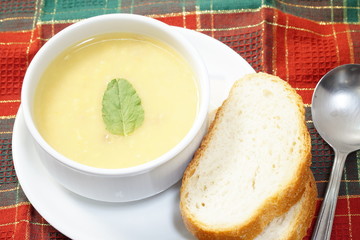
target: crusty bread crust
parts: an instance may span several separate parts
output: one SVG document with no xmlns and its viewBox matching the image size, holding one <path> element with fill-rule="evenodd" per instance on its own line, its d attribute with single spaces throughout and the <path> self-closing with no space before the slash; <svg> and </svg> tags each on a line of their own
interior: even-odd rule
<svg viewBox="0 0 360 240">
<path fill-rule="evenodd" d="M 317 191 L 316 183 L 311 170 L 309 168 L 308 173 L 308 180 L 305 186 L 305 190 L 299 202 L 294 205 L 288 212 L 272 221 L 262 233 L 255 238 L 255 240 L 302 240 L 306 235 L 308 230 L 311 225 L 315 212 L 316 207 Z M 283 226 L 279 226 L 278 224 L 283 224 Z"/>
<path fill-rule="evenodd" d="M 283 240 L 301 240 L 306 236 L 307 232 L 307 231 L 311 225 L 313 218 L 315 214 L 316 207 L 317 193 L 317 189 L 315 180 L 313 175 L 310 169 L 309 170 L 309 180 L 306 186 L 306 189 L 304 193 L 305 194 L 304 198 L 306 198 L 306 202 L 305 200 L 302 207 L 302 213 L 300 213 L 295 221 L 296 222 L 290 232 L 288 236 L 283 238 Z"/>
<path fill-rule="evenodd" d="M 263 73 L 255 73 L 246 76 L 235 83 L 230 93 L 230 97 L 237 85 L 244 81 L 251 81 L 252 78 L 262 78 L 282 84 L 293 98 L 298 108 L 298 116 L 302 124 L 297 127 L 301 130 L 302 140 L 305 150 L 302 154 L 302 160 L 291 182 L 280 192 L 268 198 L 247 221 L 239 225 L 234 226 L 230 228 L 220 229 L 214 229 L 197 220 L 191 213 L 185 203 L 186 197 L 184 193 L 189 179 L 194 173 L 204 152 L 212 138 L 215 131 L 219 131 L 217 124 L 225 113 L 223 109 L 228 104 L 229 98 L 225 100 L 223 104 L 218 110 L 214 120 L 211 124 L 208 132 L 187 168 L 184 174 L 180 191 L 180 208 L 184 223 L 190 232 L 199 239 L 244 239 L 248 240 L 252 239 L 260 233 L 272 220 L 288 211 L 292 205 L 296 203 L 301 197 L 304 191 L 308 176 L 307 172 L 311 163 L 311 141 L 309 133 L 305 124 L 305 111 L 301 97 L 296 92 L 288 83 L 275 76 Z"/>
</svg>

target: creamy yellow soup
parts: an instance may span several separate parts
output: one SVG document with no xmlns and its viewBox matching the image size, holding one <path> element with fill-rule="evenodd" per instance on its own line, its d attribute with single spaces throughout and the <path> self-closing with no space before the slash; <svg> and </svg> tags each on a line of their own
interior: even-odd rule
<svg viewBox="0 0 360 240">
<path fill-rule="evenodd" d="M 181 141 L 193 125 L 198 109 L 198 90 L 194 73 L 186 61 L 173 49 L 161 42 L 139 35 L 121 33 L 100 35 L 82 42 L 67 49 L 50 64 L 42 76 L 36 91 L 34 107 L 35 122 L 42 136 L 54 149 L 73 160 L 86 165 L 101 168 L 125 168 L 142 164 L 155 159 L 168 151 Z M 125 78 L 132 84 L 140 98 L 144 113 L 144 123 L 132 133 L 127 136 L 114 135 L 107 131 L 102 116 L 102 99 L 108 83 L 115 78 Z"/>
</svg>

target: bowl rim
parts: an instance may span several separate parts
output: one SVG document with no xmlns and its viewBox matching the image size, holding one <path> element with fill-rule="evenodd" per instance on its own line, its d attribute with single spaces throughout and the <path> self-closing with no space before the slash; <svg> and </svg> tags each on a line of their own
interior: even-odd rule
<svg viewBox="0 0 360 240">
<path fill-rule="evenodd" d="M 205 65 L 195 47 L 182 35 L 174 28 L 167 24 L 155 19 L 141 15 L 121 13 L 107 14 L 88 18 L 75 23 L 65 28 L 48 40 L 38 51 L 30 63 L 25 74 L 21 94 L 21 108 L 23 112 L 25 123 L 30 133 L 34 139 L 40 146 L 44 150 L 58 162 L 65 166 L 88 174 L 106 176 L 130 176 L 148 172 L 155 168 L 160 166 L 173 159 L 189 145 L 197 135 L 206 121 L 208 112 L 210 97 L 210 92 L 209 81 Z M 36 71 L 38 66 L 37 62 L 46 55 L 47 50 L 63 38 L 64 33 L 72 32 L 87 25 L 91 25 L 100 20 L 115 21 L 138 21 L 142 24 L 144 24 L 165 32 L 170 35 L 185 49 L 195 64 L 194 68 L 198 74 L 198 81 L 199 101 L 198 112 L 191 128 L 178 144 L 160 156 L 148 162 L 138 165 L 126 168 L 121 168 L 111 169 L 94 167 L 79 163 L 65 156 L 56 150 L 49 144 L 45 140 L 38 131 L 31 113 L 30 98 L 30 88 L 36 89 L 30 78 L 31 73 Z"/>
</svg>

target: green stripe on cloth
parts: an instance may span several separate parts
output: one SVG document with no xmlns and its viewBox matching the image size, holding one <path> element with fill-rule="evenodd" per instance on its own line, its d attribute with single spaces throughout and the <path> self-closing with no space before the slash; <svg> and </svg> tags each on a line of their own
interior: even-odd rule
<svg viewBox="0 0 360 240">
<path fill-rule="evenodd" d="M 121 4 L 117 1 L 93 0 L 91 1 L 45 1 L 40 17 L 41 21 L 55 21 L 59 20 L 82 19 L 103 14 L 115 13 L 120 12 L 117 7 Z"/>
<path fill-rule="evenodd" d="M 211 1 L 197 0 L 197 4 L 201 10 L 205 11 L 206 10 L 226 10 L 247 9 L 256 9 L 261 7 L 262 5 L 262 0 L 241 0 L 243 1 L 234 0 L 230 1 L 216 0 Z"/>
<path fill-rule="evenodd" d="M 345 21 L 348 22 L 357 22 L 359 21 L 359 17 L 360 9 L 355 9 L 357 8 L 359 3 L 358 0 L 345 0 L 346 4 L 347 7 L 349 7 L 343 10 L 346 11 L 346 14 L 344 14 L 346 17 Z"/>
<path fill-rule="evenodd" d="M 196 5 L 194 1 L 184 1 L 180 2 L 163 0 L 161 1 L 152 1 L 130 0 L 123 1 L 119 0 L 110 0 L 106 1 L 104 0 L 80 1 L 71 0 L 67 1 L 45 1 L 40 18 L 41 23 L 48 23 L 66 20 L 66 21 L 73 20 L 83 19 L 103 14 L 116 13 L 132 13 L 142 15 L 156 15 L 177 13 L 181 13 L 185 11 L 190 12 L 194 12 L 196 9 Z M 164 8 L 164 4 L 166 4 L 167 8 Z"/>
<path fill-rule="evenodd" d="M 314 21 L 327 22 L 352 23 L 358 24 L 359 22 L 360 2 L 357 0 L 352 0 L 338 1 L 334 0 L 322 1 L 310 1 L 304 0 L 296 1 L 274 0 L 265 0 L 265 5 L 275 8 L 287 13 Z"/>
<path fill-rule="evenodd" d="M 338 22 L 359 23 L 359 16 L 360 8 L 358 0 L 346 0 L 340 3 L 332 0 L 311 2 L 305 1 L 290 2 L 279 0 L 248 0 L 240 1 L 236 0 L 228 1 L 219 0 L 207 1 L 203 0 L 185 1 L 180 2 L 163 0 L 159 1 L 127 0 L 96 0 L 78 1 L 74 0 L 62 1 L 59 0 L 55 1 L 44 1 L 41 13 L 40 21 L 45 22 L 67 20 L 73 20 L 82 19 L 102 14 L 115 13 L 132 13 L 145 15 L 173 13 L 180 13 L 184 11 L 194 11 L 196 5 L 200 11 L 242 11 L 246 9 L 257 9 L 266 6 L 278 9 L 284 12 L 312 20 L 324 22 Z M 21 13 L 32 13 L 30 7 L 25 7 Z M 16 22 L 11 24 L 12 27 L 16 26 Z M 15 7 L 16 12 L 21 10 Z M 165 3 L 168 8 L 163 8 Z M 36 4 L 32 0 L 30 3 Z M 22 21 L 18 20 L 19 24 Z"/>
</svg>

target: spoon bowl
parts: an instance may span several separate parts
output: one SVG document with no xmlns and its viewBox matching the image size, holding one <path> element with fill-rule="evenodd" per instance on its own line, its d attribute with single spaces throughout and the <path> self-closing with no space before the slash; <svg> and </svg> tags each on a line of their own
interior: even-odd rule
<svg viewBox="0 0 360 240">
<path fill-rule="evenodd" d="M 337 67 L 326 74 L 319 82 L 314 92 L 312 103 L 312 115 L 314 124 L 318 132 L 327 143 L 336 149 L 349 152 L 360 148 L 360 64 L 348 64 Z"/>
<path fill-rule="evenodd" d="M 334 149 L 335 157 L 326 194 L 317 221 L 312 240 L 326 240 L 330 239 L 331 232 L 341 178 L 347 155 L 352 152 L 360 148 L 360 64 L 346 64 L 333 69 L 321 78 L 316 87 L 313 94 L 311 111 L 314 125 L 321 137 Z"/>
</svg>

